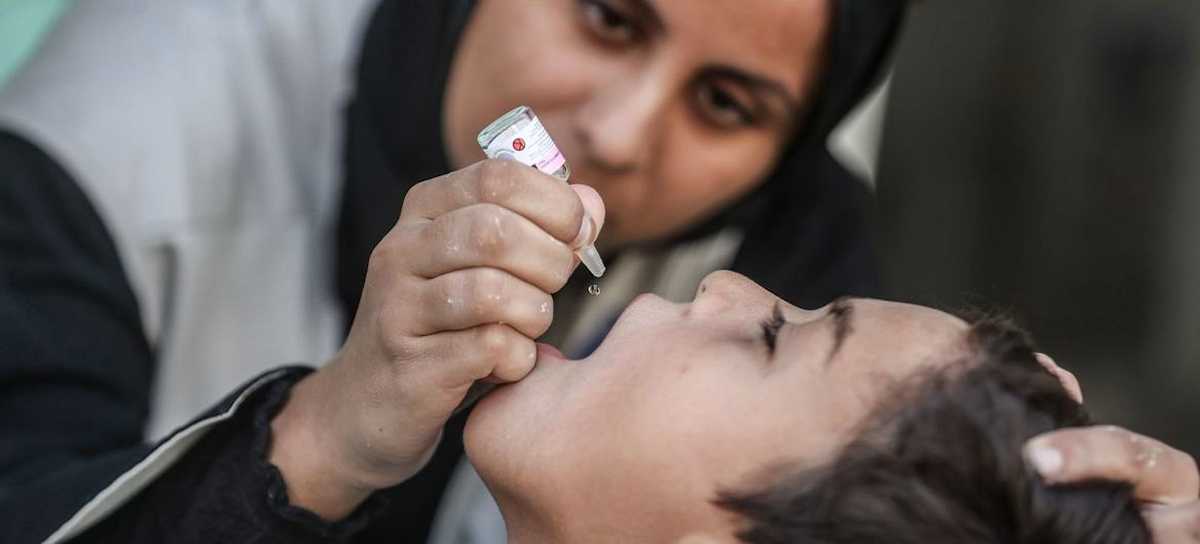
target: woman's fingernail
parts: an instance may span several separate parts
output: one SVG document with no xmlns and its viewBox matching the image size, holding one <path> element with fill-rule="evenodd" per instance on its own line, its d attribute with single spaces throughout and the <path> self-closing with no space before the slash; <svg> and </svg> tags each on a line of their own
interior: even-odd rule
<svg viewBox="0 0 1200 544">
<path fill-rule="evenodd" d="M 1061 471 L 1064 463 L 1064 459 L 1062 453 L 1055 448 L 1044 445 L 1034 445 L 1029 448 L 1027 456 L 1030 462 L 1034 467 L 1043 477 L 1048 478 L 1055 476 Z"/>
<path fill-rule="evenodd" d="M 575 248 L 580 248 L 589 245 L 593 242 L 593 238 L 595 231 L 595 224 L 591 217 L 585 213 L 584 218 L 581 224 L 580 229 L 575 239 L 571 244 L 570 247 Z"/>
</svg>

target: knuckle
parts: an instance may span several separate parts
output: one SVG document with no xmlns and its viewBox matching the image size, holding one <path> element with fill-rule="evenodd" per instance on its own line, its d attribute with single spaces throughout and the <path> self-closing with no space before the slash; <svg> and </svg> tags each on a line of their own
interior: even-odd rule
<svg viewBox="0 0 1200 544">
<path fill-rule="evenodd" d="M 506 356 L 511 350 L 511 345 L 512 341 L 511 336 L 502 325 L 489 325 L 482 328 L 479 333 L 478 343 L 482 358 L 489 360 L 497 360 Z"/>
<path fill-rule="evenodd" d="M 1124 469 L 1133 471 L 1137 473 L 1142 471 L 1145 467 L 1144 459 L 1148 448 L 1146 441 L 1139 436 L 1123 429 L 1115 428 L 1106 432 L 1112 433 L 1117 440 L 1116 444 L 1113 448 L 1112 462 L 1122 464 Z"/>
<path fill-rule="evenodd" d="M 416 253 L 429 253 L 444 258 L 456 253 L 460 248 L 455 237 L 458 224 L 453 214 L 447 214 L 440 217 L 418 229 L 414 229 L 413 236 L 413 242 L 416 247 Z M 414 253 L 410 250 L 409 254 Z"/>
<path fill-rule="evenodd" d="M 503 209 L 497 206 L 484 206 L 473 218 L 467 229 L 467 238 L 475 249 L 482 255 L 489 257 L 495 257 L 504 253 L 506 246 L 506 242 L 511 232 L 513 219 Z"/>
<path fill-rule="evenodd" d="M 1100 462 L 1127 468 L 1131 467 L 1141 448 L 1136 435 L 1125 429 L 1114 425 L 1107 424 L 1095 427 L 1085 441 L 1089 456 L 1095 458 Z"/>
<path fill-rule="evenodd" d="M 425 180 L 413 185 L 406 193 L 402 205 L 402 210 L 406 210 L 410 206 L 426 197 L 429 193 L 433 191 L 436 181 L 436 179 Z"/>
<path fill-rule="evenodd" d="M 506 286 L 503 273 L 494 269 L 481 269 L 468 276 L 464 290 L 468 293 L 468 297 L 473 300 L 480 313 L 490 313 L 499 306 L 504 297 Z"/>
<path fill-rule="evenodd" d="M 507 352 L 497 358 L 497 376 L 508 381 L 516 381 L 528 375 L 534 367 L 536 359 L 536 350 L 531 346 L 532 342 L 527 340 L 513 341 Z"/>
<path fill-rule="evenodd" d="M 395 245 L 391 237 L 386 237 L 376 245 L 372 250 L 368 258 L 367 267 L 368 272 L 388 269 L 389 265 L 394 259 L 396 252 Z"/>
<path fill-rule="evenodd" d="M 459 272 L 451 275 L 443 288 L 447 297 L 458 301 L 462 304 L 474 304 L 474 297 L 477 290 L 476 285 L 478 281 L 476 274 Z"/>
<path fill-rule="evenodd" d="M 482 201 L 495 202 L 512 191 L 519 176 L 521 165 L 515 161 L 500 159 L 488 159 L 481 162 L 477 171 L 476 185 L 478 192 L 478 199 Z"/>
<path fill-rule="evenodd" d="M 406 192 L 401 204 L 400 213 L 400 218 L 406 218 L 415 213 L 414 208 L 418 208 L 421 202 L 425 201 L 429 197 L 425 196 L 430 192 L 430 180 L 425 180 L 414 185 Z"/>
<path fill-rule="evenodd" d="M 403 360 L 413 358 L 416 354 L 415 347 L 410 338 L 405 332 L 409 323 L 409 314 L 401 305 L 393 304 L 385 304 L 380 309 L 375 323 L 378 329 L 376 333 L 381 345 L 390 358 Z"/>
</svg>

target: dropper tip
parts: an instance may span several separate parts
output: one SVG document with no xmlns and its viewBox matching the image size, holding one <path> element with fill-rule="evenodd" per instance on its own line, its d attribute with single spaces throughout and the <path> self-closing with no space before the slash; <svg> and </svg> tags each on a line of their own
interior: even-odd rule
<svg viewBox="0 0 1200 544">
<path fill-rule="evenodd" d="M 601 277 L 604 273 L 606 268 L 599 254 L 594 245 L 587 245 L 576 251 L 581 261 L 592 275 L 597 278 Z"/>
</svg>

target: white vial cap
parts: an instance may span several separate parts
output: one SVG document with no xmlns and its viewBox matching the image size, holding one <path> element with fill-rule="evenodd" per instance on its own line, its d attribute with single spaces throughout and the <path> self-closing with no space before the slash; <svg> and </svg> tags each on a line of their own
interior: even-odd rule
<svg viewBox="0 0 1200 544">
<path fill-rule="evenodd" d="M 592 275 L 598 278 L 604 274 L 606 268 L 599 254 L 594 245 L 588 245 L 577 249 L 576 254 Z"/>
</svg>

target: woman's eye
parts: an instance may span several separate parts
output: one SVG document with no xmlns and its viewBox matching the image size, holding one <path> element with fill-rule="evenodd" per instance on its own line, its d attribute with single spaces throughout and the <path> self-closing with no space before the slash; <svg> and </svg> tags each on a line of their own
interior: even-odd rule
<svg viewBox="0 0 1200 544">
<path fill-rule="evenodd" d="M 777 304 L 773 310 L 772 315 L 761 323 L 761 332 L 764 342 L 767 346 L 770 353 L 773 355 L 775 351 L 778 335 L 782 327 L 786 322 L 781 309 Z"/>
<path fill-rule="evenodd" d="M 756 119 L 750 108 L 741 102 L 730 93 L 713 84 L 706 83 L 700 85 L 698 92 L 698 106 L 704 116 L 717 126 L 724 127 L 731 127 L 748 126 L 755 123 Z"/>
<path fill-rule="evenodd" d="M 581 0 L 581 5 L 585 21 L 590 29 L 601 39 L 616 43 L 628 43 L 634 41 L 638 36 L 638 30 L 631 19 L 608 4 L 599 0 Z"/>
</svg>

